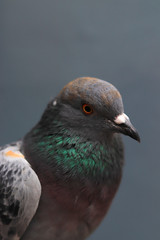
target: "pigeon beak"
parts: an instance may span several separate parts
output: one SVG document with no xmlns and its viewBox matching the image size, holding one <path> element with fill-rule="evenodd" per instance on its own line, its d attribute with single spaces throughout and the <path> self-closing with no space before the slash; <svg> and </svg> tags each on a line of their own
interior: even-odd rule
<svg viewBox="0 0 160 240">
<path fill-rule="evenodd" d="M 119 126 L 119 131 L 124 134 L 129 136 L 139 142 L 140 142 L 140 137 L 137 131 L 134 127 L 130 121 L 129 117 L 124 113 L 122 114 L 117 116 L 114 121 L 116 124 L 117 125 Z"/>
</svg>

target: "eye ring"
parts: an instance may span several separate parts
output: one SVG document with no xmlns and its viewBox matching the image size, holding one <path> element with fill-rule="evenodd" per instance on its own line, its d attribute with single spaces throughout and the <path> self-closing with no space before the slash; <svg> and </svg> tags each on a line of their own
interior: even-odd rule
<svg viewBox="0 0 160 240">
<path fill-rule="evenodd" d="M 83 112 L 87 115 L 91 115 L 93 112 L 93 108 L 88 104 L 83 104 L 82 107 Z"/>
</svg>

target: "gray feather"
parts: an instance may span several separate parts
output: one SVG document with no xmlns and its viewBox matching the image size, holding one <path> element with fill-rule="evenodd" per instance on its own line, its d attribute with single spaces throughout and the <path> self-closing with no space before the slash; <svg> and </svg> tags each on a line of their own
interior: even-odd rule
<svg viewBox="0 0 160 240">
<path fill-rule="evenodd" d="M 17 240 L 21 237 L 35 213 L 38 206 L 39 201 L 41 193 L 41 186 L 39 180 L 37 176 L 29 164 L 24 158 L 20 157 L 14 157 L 6 156 L 7 151 L 12 151 L 14 152 L 19 151 L 20 145 L 20 141 L 15 145 L 9 145 L 4 148 L 0 150 L 0 234 L 2 239 L 7 240 Z"/>
</svg>

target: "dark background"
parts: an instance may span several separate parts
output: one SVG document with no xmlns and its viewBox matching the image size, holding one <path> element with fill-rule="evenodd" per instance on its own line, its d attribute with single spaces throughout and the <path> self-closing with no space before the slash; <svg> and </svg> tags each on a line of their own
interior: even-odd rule
<svg viewBox="0 0 160 240">
<path fill-rule="evenodd" d="M 160 71 L 160 2 L 156 0 L 105 0 L 101 1 L 89 0 L 74 1 L 48 0 L 13 0 L 0 0 L 0 7 L 0 92 L 0 144 L 4 144 L 21 138 L 39 119 L 47 103 L 51 97 L 56 95 L 64 85 L 73 79 L 80 76 L 94 76 L 109 81 L 117 87 L 122 95 L 126 112 L 141 135 L 141 145 L 127 137 L 123 137 L 125 143 L 126 159 L 123 179 L 119 190 L 107 216 L 100 226 L 89 239 L 94 240 L 100 239 L 123 240 L 160 240 L 160 161 L 159 156 L 160 152 L 159 139 L 160 130 L 159 123 L 160 114 L 159 107 Z"/>
</svg>

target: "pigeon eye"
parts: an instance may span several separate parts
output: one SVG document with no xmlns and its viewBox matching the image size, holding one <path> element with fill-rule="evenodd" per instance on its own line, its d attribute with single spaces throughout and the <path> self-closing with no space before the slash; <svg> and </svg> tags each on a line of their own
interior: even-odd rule
<svg viewBox="0 0 160 240">
<path fill-rule="evenodd" d="M 93 108 L 88 104 L 83 104 L 82 108 L 84 113 L 87 115 L 89 115 L 93 113 Z"/>
</svg>

